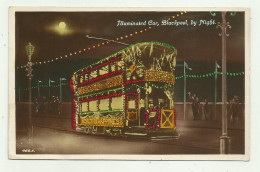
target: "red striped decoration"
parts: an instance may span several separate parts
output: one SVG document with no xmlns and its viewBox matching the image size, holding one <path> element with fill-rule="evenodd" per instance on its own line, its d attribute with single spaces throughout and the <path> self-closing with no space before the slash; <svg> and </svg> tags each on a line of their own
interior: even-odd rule
<svg viewBox="0 0 260 172">
<path fill-rule="evenodd" d="M 75 116 L 76 118 L 76 106 L 75 101 L 74 90 L 72 78 L 71 77 L 69 84 L 71 89 L 72 103 L 72 112 L 71 121 L 72 129 L 75 130 L 76 130 L 76 121 Z"/>
</svg>

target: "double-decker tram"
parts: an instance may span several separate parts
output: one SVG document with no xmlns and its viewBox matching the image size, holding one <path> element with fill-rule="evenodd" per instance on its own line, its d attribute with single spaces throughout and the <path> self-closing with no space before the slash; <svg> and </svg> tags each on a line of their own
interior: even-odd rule
<svg viewBox="0 0 260 172">
<path fill-rule="evenodd" d="M 97 62 L 75 72 L 70 81 L 70 85 L 72 92 L 72 102 L 73 106 L 72 119 L 72 129 L 79 131 L 84 131 L 90 134 L 108 134 L 116 136 L 119 135 L 159 136 L 172 136 L 176 134 L 176 113 L 174 109 L 174 100 L 173 98 L 174 92 L 176 59 L 177 51 L 173 46 L 164 43 L 156 42 L 142 42 L 130 46 Z"/>
</svg>

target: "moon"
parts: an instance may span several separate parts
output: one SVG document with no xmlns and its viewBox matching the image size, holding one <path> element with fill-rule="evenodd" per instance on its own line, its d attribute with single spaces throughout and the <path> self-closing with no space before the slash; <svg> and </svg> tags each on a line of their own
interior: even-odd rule
<svg viewBox="0 0 260 172">
<path fill-rule="evenodd" d="M 59 28 L 62 30 L 64 30 L 66 27 L 66 23 L 64 22 L 60 22 L 59 24 Z"/>
</svg>

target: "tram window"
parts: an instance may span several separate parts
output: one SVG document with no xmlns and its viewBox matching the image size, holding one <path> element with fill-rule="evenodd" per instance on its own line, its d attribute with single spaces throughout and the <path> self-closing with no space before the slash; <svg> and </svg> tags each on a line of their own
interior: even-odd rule
<svg viewBox="0 0 260 172">
<path fill-rule="evenodd" d="M 88 74 L 85 74 L 85 81 L 89 80 L 88 79 Z"/>
<path fill-rule="evenodd" d="M 156 112 L 150 112 L 149 114 L 149 118 L 154 118 L 156 116 Z"/>
<path fill-rule="evenodd" d="M 99 109 L 102 110 L 109 110 L 109 105 L 108 107 L 109 103 L 109 99 L 102 99 L 100 100 Z"/>
<path fill-rule="evenodd" d="M 102 75 L 107 74 L 109 69 L 108 67 L 110 66 L 107 65 L 103 67 L 99 70 L 99 74 Z"/>
<path fill-rule="evenodd" d="M 120 97 L 113 97 L 112 99 L 111 106 L 112 110 L 121 109 L 123 109 L 123 103 L 121 95 Z"/>
<path fill-rule="evenodd" d="M 84 76 L 80 76 L 80 83 L 84 82 Z"/>
<path fill-rule="evenodd" d="M 165 109 L 169 109 L 170 106 L 170 102 L 166 96 L 165 95 L 164 99 L 160 98 L 159 97 L 157 106 L 160 108 Z"/>
<path fill-rule="evenodd" d="M 128 109 L 136 109 L 136 97 L 134 96 L 129 96 L 128 99 Z"/>
<path fill-rule="evenodd" d="M 93 112 L 97 111 L 97 100 L 93 100 L 95 101 L 90 101 L 89 104 L 89 110 L 91 111 L 95 111 Z"/>
<path fill-rule="evenodd" d="M 115 65 L 114 63 L 111 63 L 111 71 L 114 72 L 116 70 Z"/>
<path fill-rule="evenodd" d="M 149 108 L 154 108 L 154 102 L 153 98 L 149 98 L 148 104 L 149 102 Z"/>
<path fill-rule="evenodd" d="M 82 105 L 82 112 L 84 112 L 88 111 L 88 102 L 84 102 L 80 105 Z"/>
<path fill-rule="evenodd" d="M 129 109 L 135 109 L 135 100 L 130 100 L 129 103 Z"/>
<path fill-rule="evenodd" d="M 156 125 L 156 112 L 150 112 L 149 115 L 149 125 Z"/>
<path fill-rule="evenodd" d="M 89 79 L 92 79 L 97 77 L 97 71 L 92 71 L 89 76 Z"/>
<path fill-rule="evenodd" d="M 118 68 L 118 69 L 122 69 L 123 63 L 123 61 L 121 60 L 117 62 Z"/>
<path fill-rule="evenodd" d="M 165 100 L 162 98 L 158 98 L 158 104 L 159 108 L 163 108 L 165 105 Z"/>
</svg>

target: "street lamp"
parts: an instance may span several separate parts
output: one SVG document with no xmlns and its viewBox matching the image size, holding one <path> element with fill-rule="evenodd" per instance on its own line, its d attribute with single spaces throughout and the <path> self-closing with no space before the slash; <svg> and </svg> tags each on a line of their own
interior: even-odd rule
<svg viewBox="0 0 260 172">
<path fill-rule="evenodd" d="M 222 23 L 218 22 L 217 29 L 218 27 L 221 29 L 221 33 L 219 34 L 222 38 L 222 134 L 220 138 L 220 154 L 228 154 L 230 150 L 230 137 L 228 137 L 227 130 L 227 94 L 226 75 L 226 37 L 230 35 L 228 34 L 227 33 L 227 28 L 231 28 L 232 27 L 228 24 L 230 23 L 226 21 L 226 11 L 222 12 L 221 11 Z M 215 17 L 216 13 L 212 13 L 211 11 L 211 15 Z M 231 12 L 231 15 L 234 16 L 235 14 L 235 12 Z"/>
<path fill-rule="evenodd" d="M 29 119 L 28 124 L 29 122 L 28 129 L 28 139 L 30 144 L 33 140 L 33 132 L 32 117 L 32 113 L 31 104 L 32 100 L 31 93 L 31 80 L 33 76 L 32 73 L 32 65 L 31 58 L 34 51 L 34 47 L 35 48 L 29 41 L 28 45 L 26 45 L 26 50 L 28 57 L 28 62 L 26 66 L 26 69 L 28 73 L 27 74 L 28 80 L 29 78 L 28 95 L 29 99 L 28 100 L 28 113 Z"/>
<path fill-rule="evenodd" d="M 218 72 L 218 68 L 220 68 L 220 67 L 217 62 L 216 60 L 215 62 L 215 99 L 214 103 L 215 101 L 214 110 L 214 119 L 216 119 L 216 111 L 217 97 L 217 82 Z"/>
<path fill-rule="evenodd" d="M 60 77 L 60 102 L 62 102 L 62 81 L 65 81 L 67 79 L 63 77 Z"/>
<path fill-rule="evenodd" d="M 184 60 L 184 107 L 183 118 L 185 121 L 186 115 L 186 95 L 187 97 L 186 90 L 186 69 L 191 70 L 193 69 L 191 67 L 190 69 L 188 65 Z"/>
</svg>

